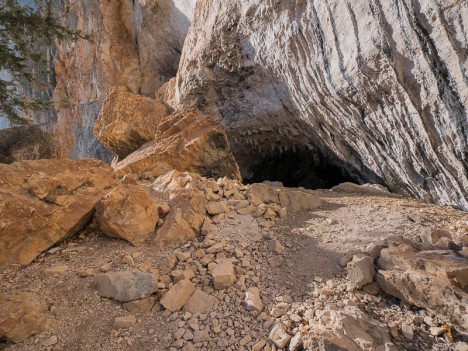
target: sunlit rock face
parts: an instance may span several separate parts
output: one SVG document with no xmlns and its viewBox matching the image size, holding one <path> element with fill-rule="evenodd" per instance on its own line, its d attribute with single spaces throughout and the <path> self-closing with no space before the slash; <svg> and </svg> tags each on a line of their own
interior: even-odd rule
<svg viewBox="0 0 468 351">
<path fill-rule="evenodd" d="M 109 88 L 123 85 L 128 87 L 132 92 L 153 97 L 158 88 L 176 74 L 185 36 L 189 28 L 194 7 L 196 0 L 147 0 L 97 1 L 81 0 L 75 1 L 67 0 L 70 7 L 69 24 L 91 35 L 92 40 L 58 46 L 58 57 L 56 64 L 57 87 L 54 96 L 58 112 L 57 119 L 52 125 L 60 146 L 69 156 L 74 158 L 93 157 L 109 160 L 112 155 L 93 137 L 93 126 L 98 116 Z"/>
<path fill-rule="evenodd" d="M 467 109 L 468 105 L 468 43 L 468 3 L 456 0 L 400 1 L 367 0 L 361 1 L 312 1 L 204 0 L 197 3 L 194 19 L 186 39 L 177 78 L 170 82 L 168 90 L 174 92 L 168 100 L 175 108 L 194 106 L 221 119 L 227 127 L 232 149 L 243 171 L 248 173 L 249 167 L 265 154 L 305 147 L 340 164 L 344 170 L 364 180 L 383 182 L 395 191 L 412 195 L 442 204 L 468 209 L 468 181 L 467 177 L 468 143 Z"/>
</svg>

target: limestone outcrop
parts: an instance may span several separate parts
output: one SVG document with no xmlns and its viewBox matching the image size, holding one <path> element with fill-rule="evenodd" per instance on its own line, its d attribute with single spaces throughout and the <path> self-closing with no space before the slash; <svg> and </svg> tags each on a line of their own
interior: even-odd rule
<svg viewBox="0 0 468 351">
<path fill-rule="evenodd" d="M 144 144 L 154 139 L 158 125 L 167 113 L 165 106 L 157 100 L 149 98 L 130 92 L 127 87 L 113 87 L 109 92 L 106 98 L 98 119 L 94 127 L 94 134 L 99 141 L 108 149 L 122 159 L 138 149 Z"/>
<path fill-rule="evenodd" d="M 40 127 L 32 125 L 33 126 L 21 126 L 0 130 L 0 163 L 8 164 L 19 161 L 26 160 L 53 159 L 58 157 L 58 151 L 53 137 L 50 133 L 43 131 Z"/>
<path fill-rule="evenodd" d="M 195 110 L 184 110 L 165 117 L 157 127 L 154 140 L 146 144 L 115 165 L 116 174 L 123 175 L 130 173 L 135 174 L 142 178 L 155 178 L 175 169 L 182 171 L 186 171 L 217 178 L 225 176 L 235 179 L 241 179 L 238 167 L 230 149 L 223 126 L 212 118 Z"/>
<path fill-rule="evenodd" d="M 93 215 L 95 204 L 118 183 L 114 177 L 112 168 L 98 160 L 84 159 L 79 161 L 67 160 L 49 160 L 27 161 L 18 162 L 10 165 L 0 165 L 0 264 L 7 263 L 28 264 L 42 252 L 58 242 L 81 230 Z"/>
<path fill-rule="evenodd" d="M 374 183 L 385 183 L 391 190 L 448 205 L 468 209 L 468 181 L 467 170 L 468 128 L 467 49 L 468 7 L 464 1 L 389 2 L 375 1 L 344 2 L 338 1 L 262 2 L 233 0 L 225 2 L 209 0 L 197 3 L 193 22 L 186 39 L 177 78 L 169 83 L 173 93 L 170 102 L 175 108 L 194 106 L 224 121 L 233 152 L 244 171 L 254 162 L 266 154 L 301 148 L 316 149 L 357 179 Z"/>
</svg>

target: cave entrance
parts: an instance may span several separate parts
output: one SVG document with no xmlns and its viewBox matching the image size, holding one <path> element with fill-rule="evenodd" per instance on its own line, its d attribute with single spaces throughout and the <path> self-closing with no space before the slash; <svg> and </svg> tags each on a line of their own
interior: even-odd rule
<svg viewBox="0 0 468 351">
<path fill-rule="evenodd" d="M 346 171 L 330 161 L 327 157 L 317 151 L 312 151 L 307 149 L 305 150 L 280 152 L 264 156 L 260 162 L 251 166 L 244 176 L 244 182 L 249 183 L 260 183 L 265 181 L 282 182 L 285 187 L 303 187 L 309 189 L 328 189 L 344 182 L 357 182 L 358 180 L 349 175 Z"/>
</svg>

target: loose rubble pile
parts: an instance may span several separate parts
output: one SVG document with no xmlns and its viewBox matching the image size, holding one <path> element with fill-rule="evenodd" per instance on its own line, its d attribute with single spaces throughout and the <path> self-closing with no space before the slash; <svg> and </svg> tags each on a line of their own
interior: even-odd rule
<svg viewBox="0 0 468 351">
<path fill-rule="evenodd" d="M 61 176 L 42 175 L 40 186 L 33 187 L 31 177 L 18 178 L 19 185 L 6 192 L 10 197 L 29 196 L 28 201 L 37 201 L 56 206 L 59 214 L 64 203 L 71 207 L 73 194 L 78 200 L 84 190 L 95 209 L 85 208 L 81 199 L 75 205 L 95 218 L 84 233 L 98 231 L 106 236 L 80 235 L 81 240 L 102 240 L 106 237 L 125 239 L 117 242 L 120 248 L 108 263 L 87 263 L 79 259 L 79 250 L 72 256 L 74 246 L 64 249 L 66 233 L 34 250 L 26 262 L 15 261 L 22 251 L 32 252 L 28 245 L 3 253 L 4 262 L 28 263 L 39 255 L 30 269 L 38 269 L 56 255 L 68 258 L 42 270 L 42 278 L 51 281 L 73 279 L 75 285 L 84 285 L 90 305 L 99 310 L 104 306 L 115 315 L 109 320 L 102 320 L 113 330 L 104 350 L 148 349 L 187 350 L 406 350 L 466 350 L 467 262 L 468 235 L 452 238 L 449 232 L 423 226 L 418 240 L 395 236 L 369 243 L 365 248 L 348 251 L 332 264 L 343 266 L 342 272 L 325 280 L 317 276 L 298 281 L 304 291 L 287 290 L 288 274 L 274 281 L 275 272 L 309 268 L 294 265 L 296 237 L 308 231 L 310 220 L 305 222 L 306 227 L 293 228 L 281 225 L 299 216 L 334 208 L 333 199 L 319 192 L 302 189 L 291 189 L 268 183 L 245 185 L 227 178 L 214 179 L 179 171 L 172 171 L 156 179 L 140 183 L 130 175 L 121 180 L 110 177 L 105 192 L 99 188 L 92 191 L 96 196 L 90 197 L 92 181 L 85 171 L 75 187 L 64 171 Z M 1 285 L 0 334 L 8 343 L 3 345 L 12 350 L 34 350 L 39 342 L 47 350 L 64 348 L 66 336 L 55 333 L 54 318 L 37 297 L 25 297 L 28 293 Z M 379 196 L 389 201 L 393 198 L 380 189 L 347 185 L 344 193 L 339 187 L 333 192 L 348 197 L 352 189 L 360 196 Z M 101 173 L 94 169 L 96 162 L 79 161 L 100 177 L 109 175 L 106 166 Z M 30 169 L 35 165 L 26 162 L 7 167 Z M 8 212 L 4 212 L 2 232 L 9 227 Z M 163 327 L 151 327 L 157 320 L 170 330 L 162 333 Z M 140 330 L 145 326 L 150 329 L 148 340 Z M 8 243 L 7 236 L 1 236 L 4 248 Z M 7 278 L 11 268 L 5 266 L 4 273 Z M 334 226 L 335 220 L 328 220 L 328 226 Z M 45 255 L 39 253 L 54 245 Z M 27 338 L 39 333 L 39 337 Z"/>
</svg>

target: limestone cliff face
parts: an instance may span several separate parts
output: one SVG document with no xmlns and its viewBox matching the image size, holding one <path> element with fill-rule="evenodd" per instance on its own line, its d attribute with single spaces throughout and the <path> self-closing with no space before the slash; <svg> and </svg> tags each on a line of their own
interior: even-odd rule
<svg viewBox="0 0 468 351">
<path fill-rule="evenodd" d="M 468 185 L 467 172 L 468 150 L 468 123 L 467 118 L 468 96 L 468 2 L 456 0 L 400 0 L 396 1 L 368 0 L 357 1 L 343 0 L 312 1 L 200 0 L 197 4 L 193 22 L 186 39 L 177 79 L 171 81 L 167 90 L 173 92 L 169 102 L 176 108 L 194 106 L 222 119 L 227 127 L 233 151 L 242 168 L 256 155 L 304 146 L 335 158 L 347 169 L 365 180 L 385 182 L 390 188 L 443 204 L 451 204 L 468 210 Z"/>
<path fill-rule="evenodd" d="M 141 0 L 137 1 L 127 0 L 112 1 L 66 0 L 66 4 L 70 7 L 69 24 L 91 34 L 92 40 L 59 46 L 56 66 L 57 86 L 54 97 L 58 110 L 57 120 L 53 127 L 59 143 L 68 155 L 75 158 L 94 157 L 107 160 L 111 157 L 109 152 L 93 137 L 92 130 L 109 88 L 122 85 L 129 87 L 131 91 L 153 97 L 156 90 L 177 73 L 178 64 L 185 36 L 189 27 L 195 0 Z"/>
</svg>

